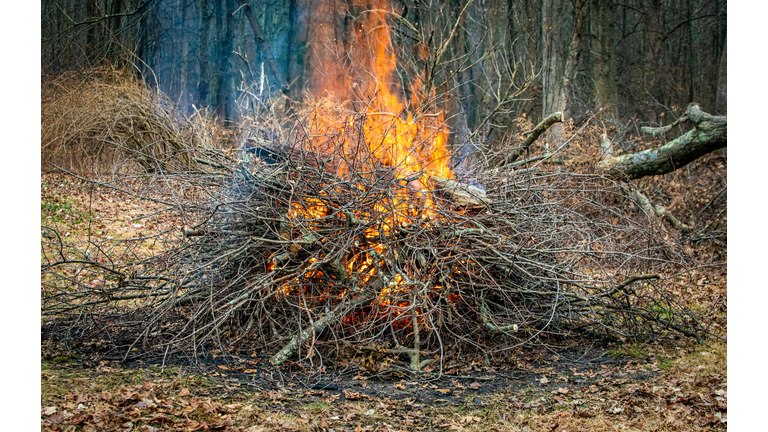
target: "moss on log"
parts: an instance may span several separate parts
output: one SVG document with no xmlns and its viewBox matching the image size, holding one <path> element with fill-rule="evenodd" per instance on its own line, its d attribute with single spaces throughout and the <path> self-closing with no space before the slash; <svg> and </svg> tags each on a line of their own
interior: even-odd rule
<svg viewBox="0 0 768 432">
<path fill-rule="evenodd" d="M 598 168 L 609 177 L 626 180 L 636 179 L 652 175 L 662 175 L 676 170 L 706 154 L 727 146 L 727 116 L 714 116 L 702 111 L 697 104 L 691 104 L 687 109 L 686 115 L 695 127 L 690 131 L 661 147 L 650 149 L 635 153 L 607 158 L 598 164 Z"/>
</svg>

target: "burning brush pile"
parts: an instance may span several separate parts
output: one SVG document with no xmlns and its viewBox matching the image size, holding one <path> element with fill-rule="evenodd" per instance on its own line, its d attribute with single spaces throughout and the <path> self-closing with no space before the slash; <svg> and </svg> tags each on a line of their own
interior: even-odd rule
<svg viewBox="0 0 768 432">
<path fill-rule="evenodd" d="M 215 346 L 271 352 L 271 363 L 279 364 L 294 356 L 306 360 L 326 357 L 350 347 L 402 355 L 414 371 L 459 349 L 501 352 L 523 344 L 554 343 L 566 336 L 590 333 L 620 338 L 649 337 L 668 329 L 698 338 L 702 329 L 694 314 L 680 306 L 658 273 L 671 273 L 680 260 L 674 259 L 673 249 L 655 235 L 643 220 L 621 215 L 621 187 L 599 177 L 560 173 L 479 169 L 472 185 L 453 179 L 439 130 L 394 116 L 384 123 L 366 113 L 357 113 L 336 130 L 320 129 L 321 120 L 308 120 L 283 142 L 253 143 L 239 162 L 220 157 L 214 164 L 227 169 L 228 175 L 166 175 L 165 182 L 178 181 L 197 198 L 179 201 L 176 208 L 188 220 L 194 220 L 163 253 L 141 261 L 120 260 L 98 254 L 44 267 L 45 272 L 67 281 L 61 267 L 69 264 L 101 272 L 115 281 L 108 290 L 82 284 L 52 289 L 43 300 L 44 315 L 89 317 L 93 331 L 134 335 L 129 350 L 139 344 L 148 349 L 163 347 L 166 352 L 197 352 Z M 156 239 L 137 238 L 131 248 Z M 204 191 L 213 191 L 206 202 L 199 202 Z"/>
<path fill-rule="evenodd" d="M 365 346 L 410 357 L 410 368 L 417 370 L 461 344 L 495 351 L 585 330 L 625 337 L 647 336 L 665 327 L 697 337 L 694 321 L 677 321 L 685 313 L 656 281 L 654 259 L 665 253 L 663 243 L 656 243 L 643 224 L 617 216 L 594 197 L 621 193 L 597 178 L 552 174 L 542 176 L 516 175 L 515 171 L 481 173 L 476 180 L 488 190 L 449 179 L 437 140 L 403 153 L 395 143 L 401 128 L 413 125 L 396 119 L 378 136 L 364 113 L 332 133 L 304 135 L 295 139 L 291 148 L 281 151 L 258 149 L 264 159 L 237 172 L 206 221 L 188 232 L 187 261 L 201 270 L 179 285 L 188 287 L 165 300 L 168 305 L 185 305 L 191 321 L 174 342 L 198 343 L 221 340 L 221 328 L 237 328 L 242 337 L 277 352 L 270 359 L 276 365 L 293 355 L 311 356 L 341 345 Z"/>
<path fill-rule="evenodd" d="M 141 345 L 169 352 L 196 352 L 214 346 L 270 352 L 272 365 L 291 358 L 309 360 L 332 357 L 346 348 L 369 349 L 402 356 L 415 371 L 456 352 L 477 349 L 496 354 L 525 344 L 556 343 L 566 337 L 588 333 L 624 338 L 651 337 L 667 329 L 698 338 L 703 330 L 695 315 L 678 304 L 660 274 L 670 274 L 681 263 L 671 246 L 658 237 L 643 218 L 628 210 L 621 185 L 597 176 L 538 170 L 493 169 L 478 164 L 458 178 L 447 144 L 447 131 L 441 111 L 434 109 L 407 116 L 390 83 L 392 57 L 380 50 L 373 68 L 376 78 L 364 103 L 341 103 L 303 113 L 282 139 L 249 140 L 240 156 L 231 158 L 220 152 L 214 161 L 211 150 L 195 156 L 201 167 L 211 167 L 210 173 L 152 173 L 152 179 L 182 190 L 173 206 L 189 224 L 161 254 L 144 260 L 129 260 L 95 254 L 42 266 L 45 272 L 61 281 L 73 278 L 61 270 L 65 265 L 87 267 L 118 281 L 108 290 L 81 285 L 50 284 L 43 300 L 43 315 L 89 317 L 93 331 L 132 336 L 125 352 Z"/>
</svg>

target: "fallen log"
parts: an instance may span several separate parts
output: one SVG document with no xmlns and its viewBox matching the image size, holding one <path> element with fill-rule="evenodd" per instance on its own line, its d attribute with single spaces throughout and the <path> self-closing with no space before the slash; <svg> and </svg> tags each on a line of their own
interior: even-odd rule
<svg viewBox="0 0 768 432">
<path fill-rule="evenodd" d="M 631 154 L 609 157 L 598 163 L 597 168 L 610 178 L 626 180 L 638 179 L 647 176 L 665 174 L 676 170 L 706 154 L 727 146 L 727 116 L 714 116 L 703 112 L 698 104 L 690 104 L 687 109 L 685 118 L 694 125 L 694 129 L 658 148 L 650 149 Z M 644 128 L 643 132 L 656 134 L 667 132 L 671 127 L 655 129 Z"/>
</svg>

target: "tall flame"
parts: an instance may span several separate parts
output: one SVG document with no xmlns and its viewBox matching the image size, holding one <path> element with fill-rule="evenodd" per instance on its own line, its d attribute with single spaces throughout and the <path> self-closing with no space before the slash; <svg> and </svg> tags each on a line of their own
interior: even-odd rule
<svg viewBox="0 0 768 432">
<path fill-rule="evenodd" d="M 345 155 L 357 155 L 360 143 L 349 131 L 358 130 L 364 137 L 365 153 L 373 157 L 377 165 L 388 170 L 397 180 L 389 200 L 374 204 L 371 214 L 387 215 L 377 230 L 370 227 L 365 235 L 370 240 L 367 250 L 350 251 L 345 264 L 347 271 L 358 275 L 360 283 L 366 283 L 378 272 L 380 257 L 387 252 L 384 245 L 374 240 L 401 224 L 412 222 L 415 216 L 428 220 L 437 217 L 435 200 L 430 190 L 433 176 L 451 180 L 453 174 L 449 164 L 450 154 L 447 148 L 447 132 L 442 111 L 419 112 L 422 76 L 412 80 L 412 101 L 407 105 L 397 96 L 401 89 L 397 81 L 397 63 L 394 53 L 388 17 L 392 12 L 387 0 L 373 0 L 365 5 L 352 3 L 365 9 L 354 23 L 354 32 L 345 39 L 350 45 L 344 56 L 346 66 L 342 66 L 337 55 L 335 64 L 331 59 L 335 54 L 329 45 L 339 46 L 344 44 L 334 36 L 333 28 L 345 6 L 336 0 L 320 0 L 316 11 L 320 16 L 312 29 L 313 52 L 310 64 L 314 71 L 310 80 L 310 87 L 316 98 L 332 95 L 336 98 L 349 101 L 367 99 L 363 115 L 353 116 L 334 125 L 328 124 L 328 116 L 320 116 L 321 128 L 333 132 L 335 138 L 325 145 L 316 135 L 304 141 L 304 150 L 310 152 L 326 152 L 338 158 L 340 151 Z M 401 274 L 394 274 L 379 294 L 377 304 L 397 316 L 410 305 L 397 293 L 405 293 L 407 285 Z M 320 220 L 328 214 L 320 199 L 308 198 L 290 208 L 290 218 Z M 345 177 L 351 174 L 366 176 L 376 175 L 375 170 L 352 173 L 356 166 L 340 161 L 332 165 L 337 176 Z M 316 277 L 318 273 L 313 270 L 304 275 L 308 278 Z M 282 291 L 285 295 L 290 291 L 283 287 Z"/>
<path fill-rule="evenodd" d="M 398 75 L 388 18 L 394 11 L 387 0 L 373 0 L 363 3 L 352 1 L 353 5 L 363 10 L 354 22 L 352 34 L 345 38 L 347 45 L 340 41 L 335 29 L 339 22 L 338 15 L 345 13 L 345 4 L 336 0 L 321 0 L 316 6 L 312 31 L 312 52 L 310 88 L 317 98 L 333 95 L 339 101 L 367 100 L 361 128 L 364 135 L 368 153 L 374 157 L 380 166 L 390 170 L 395 177 L 403 180 L 392 202 L 387 204 L 395 214 L 395 223 L 405 222 L 405 216 L 414 206 L 422 209 L 421 214 L 426 217 L 434 217 L 434 201 L 429 191 L 433 177 L 452 179 L 453 175 L 449 162 L 450 154 L 447 148 L 447 132 L 442 111 L 419 112 L 422 77 L 415 77 L 411 86 L 412 100 L 409 105 L 400 100 L 401 87 L 395 79 Z M 358 155 L 359 142 L 350 138 L 346 131 L 354 127 L 354 115 L 346 125 L 322 124 L 326 130 L 340 130 L 344 155 Z M 308 141 L 305 150 L 338 153 L 338 148 L 324 148 L 317 138 Z M 334 166 L 337 175 L 344 177 L 356 168 L 337 160 Z M 339 50 L 346 51 L 342 57 L 338 55 Z M 377 210 L 384 210 L 382 203 Z"/>
</svg>

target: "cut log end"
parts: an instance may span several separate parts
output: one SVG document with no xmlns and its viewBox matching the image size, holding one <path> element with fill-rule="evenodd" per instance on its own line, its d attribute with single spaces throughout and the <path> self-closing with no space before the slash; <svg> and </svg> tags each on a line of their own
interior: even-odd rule
<svg viewBox="0 0 768 432">
<path fill-rule="evenodd" d="M 476 186 L 447 179 L 435 176 L 432 176 L 431 179 L 436 191 L 438 191 L 448 196 L 452 202 L 461 207 L 483 207 L 492 204 L 492 200 L 487 197 L 485 190 Z"/>
</svg>

